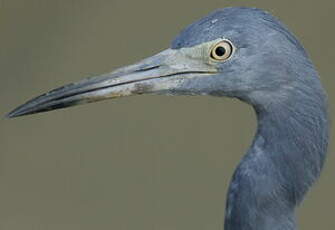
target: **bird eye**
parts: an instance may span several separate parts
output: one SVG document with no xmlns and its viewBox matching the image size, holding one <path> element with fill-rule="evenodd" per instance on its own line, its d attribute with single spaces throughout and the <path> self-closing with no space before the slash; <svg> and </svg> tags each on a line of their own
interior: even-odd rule
<svg viewBox="0 0 335 230">
<path fill-rule="evenodd" d="M 233 51 L 233 47 L 231 43 L 229 41 L 225 40 L 220 42 L 213 47 L 211 51 L 211 58 L 218 61 L 222 61 L 226 60 L 232 55 Z"/>
</svg>

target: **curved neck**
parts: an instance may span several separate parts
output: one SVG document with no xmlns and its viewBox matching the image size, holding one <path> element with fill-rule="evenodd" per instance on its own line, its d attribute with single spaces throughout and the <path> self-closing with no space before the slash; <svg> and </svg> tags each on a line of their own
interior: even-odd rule
<svg viewBox="0 0 335 230">
<path fill-rule="evenodd" d="M 225 230 L 291 230 L 296 229 L 294 214 L 294 209 L 302 200 L 308 189 L 318 177 L 324 162 L 328 139 L 328 125 L 325 96 L 323 92 L 311 93 L 307 96 L 298 91 L 293 93 L 285 103 L 268 103 L 266 107 L 254 106 L 258 121 L 258 129 L 252 145 L 235 171 L 229 190 L 227 201 L 225 223 Z"/>
</svg>

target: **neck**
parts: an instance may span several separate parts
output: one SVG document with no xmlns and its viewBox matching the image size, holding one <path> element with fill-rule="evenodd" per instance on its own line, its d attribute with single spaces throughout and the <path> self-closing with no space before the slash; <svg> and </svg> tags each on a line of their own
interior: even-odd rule
<svg viewBox="0 0 335 230">
<path fill-rule="evenodd" d="M 225 230 L 292 230 L 296 229 L 294 214 L 294 209 L 302 200 L 308 189 L 318 177 L 322 168 L 325 157 L 328 139 L 328 125 L 325 96 L 322 89 L 306 93 L 295 89 L 284 103 L 269 103 L 265 106 L 254 105 L 258 121 L 258 129 L 251 147 L 235 171 L 229 190 L 227 201 L 225 223 Z"/>
</svg>

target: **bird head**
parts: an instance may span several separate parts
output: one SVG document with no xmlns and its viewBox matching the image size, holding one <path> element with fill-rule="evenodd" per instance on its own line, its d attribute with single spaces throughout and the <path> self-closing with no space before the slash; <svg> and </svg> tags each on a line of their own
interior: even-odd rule
<svg viewBox="0 0 335 230">
<path fill-rule="evenodd" d="M 252 104 L 262 104 L 274 97 L 274 92 L 285 97 L 290 89 L 294 89 L 299 81 L 305 81 L 302 76 L 313 68 L 306 53 L 300 44 L 284 25 L 268 13 L 258 9 L 240 7 L 220 9 L 197 21 L 183 30 L 172 43 L 170 48 L 135 64 L 118 69 L 113 72 L 90 78 L 58 88 L 31 100 L 9 113 L 7 117 L 14 117 L 57 109 L 85 103 L 126 96 L 144 94 L 189 95 L 207 95 L 235 97 Z"/>
</svg>

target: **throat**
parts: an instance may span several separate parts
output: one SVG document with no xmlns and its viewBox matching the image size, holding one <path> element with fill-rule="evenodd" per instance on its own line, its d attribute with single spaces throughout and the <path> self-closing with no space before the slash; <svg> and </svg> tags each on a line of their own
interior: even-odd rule
<svg viewBox="0 0 335 230">
<path fill-rule="evenodd" d="M 324 162 L 328 141 L 328 124 L 326 107 L 326 102 L 324 98 L 295 97 L 290 103 L 283 103 L 271 104 L 265 108 L 254 106 L 257 115 L 258 123 L 257 132 L 252 145 L 240 163 L 235 172 L 229 188 L 226 207 L 225 230 L 292 230 L 296 229 L 294 213 L 295 208 L 302 200 L 309 188 L 319 176 Z"/>
</svg>

